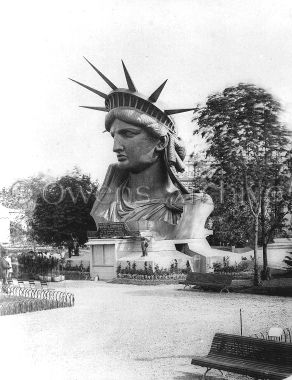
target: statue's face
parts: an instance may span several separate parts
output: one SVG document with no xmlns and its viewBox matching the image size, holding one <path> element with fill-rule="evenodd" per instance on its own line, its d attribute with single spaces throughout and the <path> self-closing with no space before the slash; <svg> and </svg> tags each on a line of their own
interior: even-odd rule
<svg viewBox="0 0 292 380">
<path fill-rule="evenodd" d="M 144 170 L 158 160 L 157 147 L 159 143 L 159 138 L 156 138 L 143 128 L 138 126 L 135 126 L 119 120 L 115 119 L 110 129 L 110 133 L 114 139 L 113 151 L 117 154 L 117 159 L 120 167 L 128 170 L 134 173 L 138 173 Z"/>
</svg>

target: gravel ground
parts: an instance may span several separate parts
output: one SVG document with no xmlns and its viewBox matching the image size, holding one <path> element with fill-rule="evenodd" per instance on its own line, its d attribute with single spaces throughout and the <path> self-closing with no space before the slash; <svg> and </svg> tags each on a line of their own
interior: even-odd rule
<svg viewBox="0 0 292 380">
<path fill-rule="evenodd" d="M 130 285 L 110 284 L 102 282 L 76 281 L 67 281 L 59 284 L 54 284 L 55 289 L 66 290 L 75 293 L 76 305 L 72 308 L 57 309 L 10 316 L 0 317 L 1 346 L 0 351 L 3 378 L 29 380 L 41 379 L 68 380 L 129 380 L 150 379 L 193 380 L 200 379 L 204 369 L 190 365 L 192 355 L 207 355 L 214 332 L 222 332 L 240 334 L 239 313 L 241 307 L 243 315 L 243 334 L 248 335 L 266 330 L 272 326 L 292 327 L 291 313 L 292 303 L 290 298 L 261 296 L 246 294 L 207 293 L 195 291 L 183 291 L 181 285 L 140 286 Z M 212 379 L 221 379 L 221 374 L 214 369 L 207 378 Z M 228 373 L 228 379 L 245 379 L 247 378 Z"/>
</svg>

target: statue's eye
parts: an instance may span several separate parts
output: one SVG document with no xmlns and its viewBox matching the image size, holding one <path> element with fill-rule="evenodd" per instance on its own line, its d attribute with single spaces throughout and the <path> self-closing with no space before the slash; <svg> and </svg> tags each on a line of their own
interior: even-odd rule
<svg viewBox="0 0 292 380">
<path fill-rule="evenodd" d="M 133 137 L 138 134 L 132 131 L 124 130 L 125 131 L 121 131 L 120 134 L 125 137 Z"/>
<path fill-rule="evenodd" d="M 123 138 L 130 138 L 134 137 L 139 134 L 140 134 L 140 131 L 138 130 L 126 129 L 122 129 L 120 130 L 113 130 L 110 132 L 112 137 L 115 138 L 115 136 L 119 136 Z"/>
</svg>

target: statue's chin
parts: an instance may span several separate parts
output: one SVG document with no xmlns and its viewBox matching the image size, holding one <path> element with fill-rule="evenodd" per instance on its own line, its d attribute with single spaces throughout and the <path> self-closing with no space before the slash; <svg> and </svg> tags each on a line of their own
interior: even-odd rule
<svg viewBox="0 0 292 380">
<path fill-rule="evenodd" d="M 129 163 L 125 160 L 123 161 L 118 161 L 118 165 L 119 167 L 124 169 L 127 168 L 128 164 Z"/>
<path fill-rule="evenodd" d="M 131 169 L 132 169 L 130 164 L 129 164 L 128 160 L 123 160 L 125 161 L 118 161 L 118 167 L 123 170 L 131 171 Z"/>
<path fill-rule="evenodd" d="M 141 166 L 133 166 L 126 160 L 124 161 L 120 161 L 118 162 L 118 166 L 120 169 L 127 170 L 129 172 L 134 173 L 138 173 L 142 172 L 145 168 Z"/>
</svg>

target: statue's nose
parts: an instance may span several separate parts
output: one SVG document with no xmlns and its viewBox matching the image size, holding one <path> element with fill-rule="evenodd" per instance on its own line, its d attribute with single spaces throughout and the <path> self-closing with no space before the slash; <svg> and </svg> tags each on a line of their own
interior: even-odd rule
<svg viewBox="0 0 292 380">
<path fill-rule="evenodd" d="M 114 137 L 113 152 L 117 153 L 122 151 L 124 149 L 118 136 L 116 136 Z"/>
</svg>

